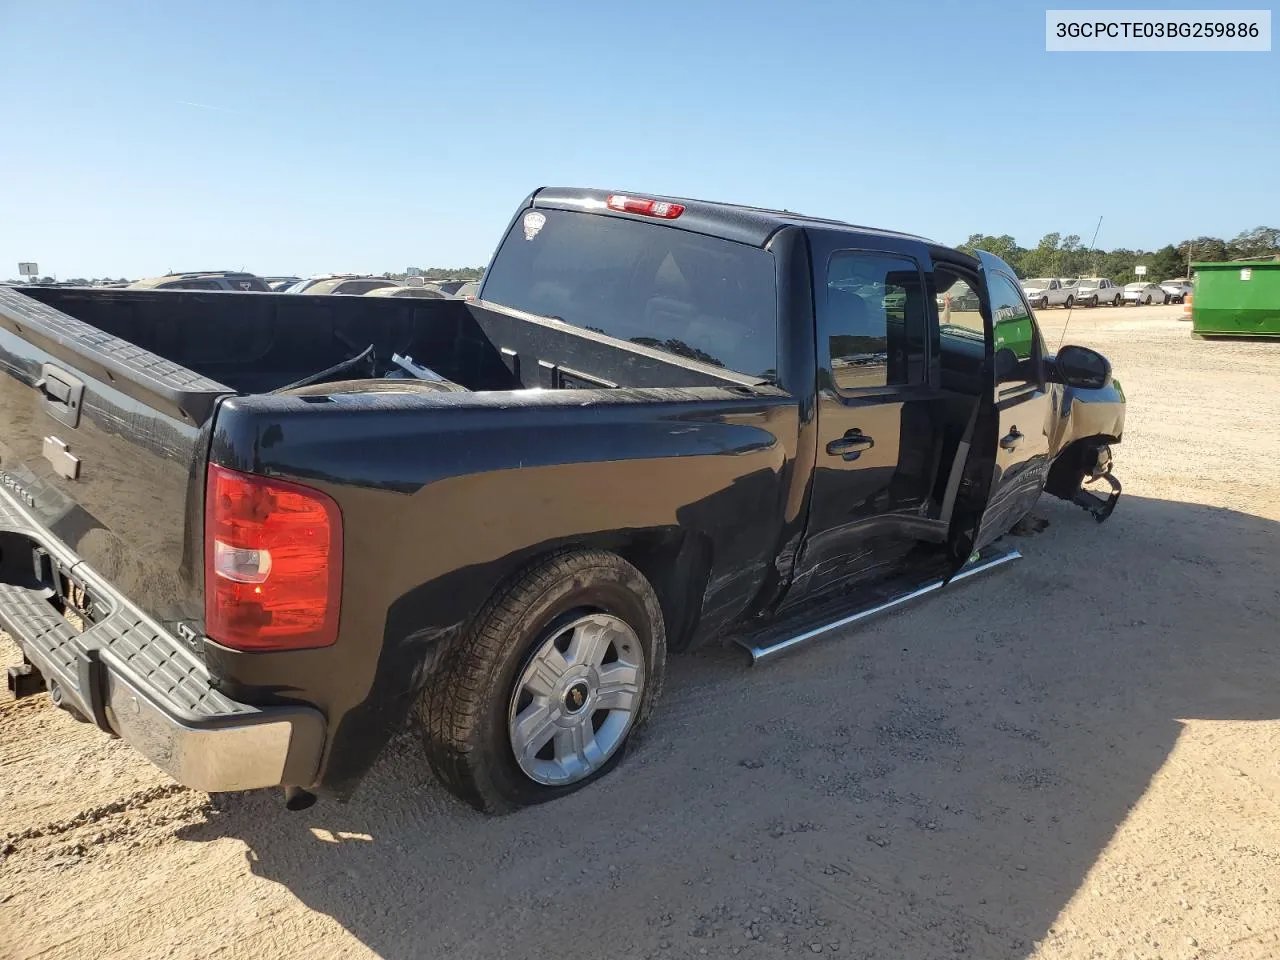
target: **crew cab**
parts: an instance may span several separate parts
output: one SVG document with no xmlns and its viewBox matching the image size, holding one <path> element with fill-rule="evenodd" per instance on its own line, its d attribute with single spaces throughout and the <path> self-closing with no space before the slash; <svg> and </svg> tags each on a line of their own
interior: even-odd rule
<svg viewBox="0 0 1280 960">
<path fill-rule="evenodd" d="M 1120 306 L 1123 297 L 1122 288 L 1108 278 L 1081 278 L 1072 287 L 1068 288 L 1074 303 L 1094 307 L 1104 303 L 1113 306 Z"/>
<path fill-rule="evenodd" d="M 1110 480 L 1111 447 L 1122 438 L 1125 398 L 1101 354 L 1069 345 L 1050 355 L 1012 269 L 991 254 L 971 255 L 910 235 L 788 213 L 691 200 L 548 187 L 528 196 L 506 230 L 474 300 L 38 288 L 0 289 L 0 621 L 25 654 L 9 673 L 16 695 L 47 690 L 58 705 L 124 739 L 183 784 L 214 792 L 284 785 L 291 806 L 351 793 L 391 735 L 415 719 L 426 761 L 454 793 L 482 810 L 503 811 L 573 791 L 611 770 L 659 697 L 669 652 L 745 631 L 787 631 L 896 577 L 953 576 L 1030 511 L 1043 491 L 1078 502 L 1101 521 L 1116 504 L 1085 489 L 1092 479 Z"/>
<path fill-rule="evenodd" d="M 1022 289 L 1030 305 L 1037 308 L 1046 308 L 1050 306 L 1072 306 L 1074 302 L 1074 295 L 1072 289 L 1063 285 L 1062 281 L 1056 278 L 1033 278 L 1021 281 Z"/>
</svg>

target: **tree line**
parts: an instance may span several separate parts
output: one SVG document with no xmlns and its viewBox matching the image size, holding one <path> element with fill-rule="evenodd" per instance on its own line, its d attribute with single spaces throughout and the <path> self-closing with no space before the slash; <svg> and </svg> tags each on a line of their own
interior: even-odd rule
<svg viewBox="0 0 1280 960">
<path fill-rule="evenodd" d="M 1261 226 L 1242 232 L 1230 240 L 1203 236 L 1168 245 L 1153 251 L 1119 248 L 1111 250 L 1087 249 L 1077 235 L 1046 234 L 1034 248 L 1020 247 L 1011 235 L 972 234 L 959 248 L 968 252 L 980 249 L 996 255 L 1013 267 L 1019 278 L 1038 277 L 1106 277 L 1118 283 L 1136 280 L 1135 265 L 1147 266 L 1146 280 L 1155 281 L 1189 276 L 1189 263 L 1280 257 L 1280 229 Z"/>
<path fill-rule="evenodd" d="M 482 278 L 484 271 L 484 266 L 474 267 L 438 268 L 440 267 L 416 268 L 424 278 L 439 280 L 478 280 Z M 407 278 L 407 272 L 383 274 L 386 278 L 402 280 Z"/>
</svg>

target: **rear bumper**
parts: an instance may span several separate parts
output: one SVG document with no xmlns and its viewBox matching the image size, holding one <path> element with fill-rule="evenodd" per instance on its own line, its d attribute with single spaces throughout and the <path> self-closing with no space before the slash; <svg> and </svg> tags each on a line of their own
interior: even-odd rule
<svg viewBox="0 0 1280 960">
<path fill-rule="evenodd" d="M 315 781 L 326 730 L 321 712 L 304 705 L 258 707 L 229 699 L 215 689 L 205 665 L 187 645 L 157 624 L 42 528 L 8 491 L 0 488 L 0 571 L 0 624 L 20 646 L 26 659 L 40 671 L 56 701 L 121 738 L 180 783 L 209 792 L 241 790 L 280 785 L 310 786 Z M 36 579 L 33 554 L 37 549 L 48 553 L 51 565 L 87 589 L 100 613 L 96 622 L 79 633 L 49 601 L 55 590 Z"/>
</svg>

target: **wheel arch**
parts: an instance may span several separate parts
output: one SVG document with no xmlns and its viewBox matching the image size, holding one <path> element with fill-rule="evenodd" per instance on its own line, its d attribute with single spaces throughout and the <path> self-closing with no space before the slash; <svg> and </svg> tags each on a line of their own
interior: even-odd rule
<svg viewBox="0 0 1280 960">
<path fill-rule="evenodd" d="M 322 784 L 336 796 L 349 796 L 390 737 L 407 721 L 410 705 L 442 663 L 446 653 L 494 596 L 508 587 L 532 567 L 565 550 L 605 550 L 616 554 L 635 566 L 653 587 L 662 611 L 669 650 L 687 649 L 696 631 L 712 567 L 711 539 L 703 532 L 678 525 L 660 527 L 603 531 L 546 542 L 511 553 L 486 564 L 470 565 L 420 585 L 400 596 L 388 609 L 373 683 L 366 699 L 346 714 L 332 731 L 322 773 Z"/>
<path fill-rule="evenodd" d="M 1120 443 L 1119 437 L 1104 433 L 1098 433 L 1073 440 L 1056 456 L 1049 470 L 1044 490 L 1057 498 L 1070 500 L 1086 475 L 1093 462 L 1093 455 L 1099 446 Z"/>
<path fill-rule="evenodd" d="M 673 526 L 649 529 L 616 530 L 567 539 L 531 552 L 521 558 L 493 588 L 489 595 L 499 592 L 531 566 L 544 562 L 549 557 L 567 550 L 602 550 L 614 553 L 633 565 L 649 582 L 658 598 L 663 615 L 668 648 L 678 652 L 688 648 L 697 629 L 712 565 L 712 550 L 710 538 L 701 532 Z"/>
</svg>

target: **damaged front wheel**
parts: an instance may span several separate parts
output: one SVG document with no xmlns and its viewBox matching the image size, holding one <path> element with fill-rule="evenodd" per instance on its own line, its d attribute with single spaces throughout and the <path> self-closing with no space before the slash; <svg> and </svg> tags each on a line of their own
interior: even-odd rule
<svg viewBox="0 0 1280 960">
<path fill-rule="evenodd" d="M 1047 492 L 1082 507 L 1099 523 L 1106 521 L 1114 510 L 1122 491 L 1121 483 L 1112 475 L 1113 459 L 1110 446 L 1104 442 L 1082 442 L 1060 455 L 1051 468 L 1046 488 Z M 1110 493 L 1102 496 L 1086 488 L 1086 484 L 1104 481 L 1110 488 Z"/>
</svg>

